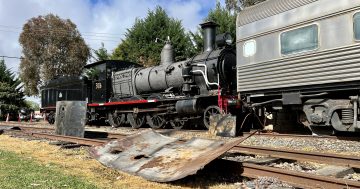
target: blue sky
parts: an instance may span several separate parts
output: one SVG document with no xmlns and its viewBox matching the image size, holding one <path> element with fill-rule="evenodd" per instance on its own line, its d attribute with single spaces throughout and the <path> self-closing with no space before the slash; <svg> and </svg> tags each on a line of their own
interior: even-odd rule
<svg viewBox="0 0 360 189">
<path fill-rule="evenodd" d="M 36 16 L 51 13 L 55 14 L 65 19 L 71 19 L 78 27 L 88 45 L 94 49 L 98 49 L 103 41 L 109 53 L 119 44 L 127 28 L 133 25 L 135 18 L 144 18 L 149 10 L 153 10 L 158 5 L 164 8 L 170 16 L 181 20 L 185 28 L 189 31 L 195 31 L 197 27 L 202 21 L 210 9 L 215 7 L 216 0 L 25 0 L 0 0 L 0 56 L 21 56 L 21 48 L 18 42 L 19 34 L 24 23 L 29 19 Z M 7 66 L 15 72 L 18 72 L 19 60 L 15 59 L 5 59 Z M 221 0 L 222 5 L 224 0 Z"/>
</svg>

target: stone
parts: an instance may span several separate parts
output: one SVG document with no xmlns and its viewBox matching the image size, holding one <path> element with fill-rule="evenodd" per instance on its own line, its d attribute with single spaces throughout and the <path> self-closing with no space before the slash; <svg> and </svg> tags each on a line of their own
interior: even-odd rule
<svg viewBox="0 0 360 189">
<path fill-rule="evenodd" d="M 281 159 L 277 158 L 269 157 L 265 157 L 263 158 L 259 158 L 251 159 L 244 161 L 247 163 L 252 163 L 261 165 L 273 163 L 277 162 L 277 161 Z"/>
<path fill-rule="evenodd" d="M 354 172 L 353 168 L 349 167 L 337 166 L 330 165 L 332 166 L 327 166 L 323 168 L 316 171 L 317 174 L 325 176 L 333 176 L 337 178 L 342 178 L 347 175 L 350 174 L 354 173 Z"/>
</svg>

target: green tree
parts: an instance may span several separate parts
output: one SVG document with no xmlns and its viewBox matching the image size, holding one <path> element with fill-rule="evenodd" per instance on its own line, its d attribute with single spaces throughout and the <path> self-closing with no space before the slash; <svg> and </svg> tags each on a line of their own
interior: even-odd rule
<svg viewBox="0 0 360 189">
<path fill-rule="evenodd" d="M 90 51 L 75 24 L 68 19 L 66 20 L 52 14 L 47 14 L 49 15 L 31 18 L 28 22 L 24 24 L 22 33 L 20 35 L 19 41 L 22 47 L 22 51 L 24 59 L 21 60 L 20 67 L 20 77 L 24 85 L 25 93 L 29 95 L 38 95 L 38 86 L 44 82 L 50 80 L 56 76 L 61 75 L 77 75 L 81 73 L 82 68 L 86 63 L 90 55 Z"/>
<path fill-rule="evenodd" d="M 35 111 L 39 111 L 40 109 L 40 105 L 37 103 L 32 101 L 26 100 L 25 99 L 25 103 L 27 107 Z"/>
<path fill-rule="evenodd" d="M 236 33 L 236 13 L 234 12 L 229 11 L 226 7 L 222 7 L 220 3 L 217 3 L 215 9 L 211 9 L 208 14 L 204 21 L 212 21 L 218 24 L 219 26 L 217 29 L 217 34 L 228 32 L 230 33 L 233 39 L 235 39 Z M 198 31 L 194 33 L 191 33 L 193 40 L 196 45 L 197 51 L 201 52 L 203 48 L 203 41 L 202 32 L 201 28 L 198 28 Z"/>
<path fill-rule="evenodd" d="M 243 8 L 249 7 L 255 5 L 264 1 L 267 1 L 265 0 L 239 0 L 239 5 L 240 9 L 245 9 Z M 235 1 L 233 0 L 225 0 L 228 1 Z"/>
<path fill-rule="evenodd" d="M 125 38 L 114 51 L 112 57 L 114 59 L 121 59 L 140 63 L 146 66 L 152 66 L 160 63 L 160 53 L 164 43 L 155 43 L 155 38 L 165 39 L 169 36 L 174 48 L 175 60 L 177 61 L 186 59 L 194 54 L 194 48 L 189 35 L 185 31 L 180 20 L 175 19 L 168 16 L 164 9 L 158 6 L 154 11 L 149 11 L 147 15 L 144 19 L 136 19 L 134 25 L 125 33 Z"/>
<path fill-rule="evenodd" d="M 94 55 L 95 54 L 97 61 L 107 60 L 111 59 L 111 55 L 106 51 L 108 50 L 104 47 L 104 43 L 101 43 L 101 47 L 97 50 L 93 50 Z"/>
<path fill-rule="evenodd" d="M 24 102 L 24 95 L 22 91 L 21 81 L 17 78 L 16 78 L 14 73 L 9 70 L 6 66 L 4 60 L 0 60 L 0 116 L 1 118 L 8 113 L 16 113 L 19 109 L 21 107 L 25 105 Z"/>
<path fill-rule="evenodd" d="M 225 6 L 228 11 L 231 11 L 238 12 L 247 7 L 249 7 L 262 2 L 267 0 L 225 0 Z"/>
</svg>

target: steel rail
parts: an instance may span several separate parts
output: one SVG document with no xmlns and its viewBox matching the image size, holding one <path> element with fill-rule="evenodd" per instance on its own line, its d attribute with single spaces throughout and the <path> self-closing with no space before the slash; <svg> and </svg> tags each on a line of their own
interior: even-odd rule
<svg viewBox="0 0 360 189">
<path fill-rule="evenodd" d="M 13 124 L 15 125 L 9 124 L 11 125 L 0 125 L 0 129 L 2 127 L 9 128 L 15 130 L 17 130 L 14 128 L 19 128 L 21 130 L 38 130 L 51 131 L 55 130 L 55 128 L 43 127 L 27 126 L 21 125 L 17 125 Z"/>
<path fill-rule="evenodd" d="M 55 140 L 69 142 L 85 145 L 94 146 L 98 146 L 106 143 L 109 140 L 104 140 L 92 139 L 84 138 L 69 136 L 57 135 L 42 133 L 31 133 L 31 134 L 33 137 L 50 139 L 51 140 Z"/>
<path fill-rule="evenodd" d="M 355 141 L 360 141 L 360 137 L 352 136 L 318 136 L 299 134 L 292 134 L 270 133 L 257 133 L 256 136 L 272 137 L 297 138 L 321 139 L 329 139 Z M 49 130 L 47 131 L 55 130 L 55 128 L 40 127 L 36 127 L 32 124 L 28 126 L 23 125 L 19 124 L 12 124 L 14 123 L 8 124 L 2 124 L 0 121 L 0 127 L 18 127 L 18 128 L 26 130 L 26 129 L 33 130 Z M 188 130 L 166 129 L 158 129 L 157 132 L 162 133 L 180 132 L 200 133 L 204 133 L 208 131 L 206 130 Z M 98 132 L 101 134 L 107 133 L 110 139 L 111 138 L 121 138 L 125 136 L 127 134 L 122 134 L 118 133 L 101 131 L 95 131 L 90 129 L 86 131 L 95 132 L 93 133 Z M 244 132 L 243 135 L 244 137 L 248 136 L 251 132 Z M 137 130 L 141 130 L 146 129 L 148 128 L 141 128 Z"/>
<path fill-rule="evenodd" d="M 300 172 L 293 171 L 265 166 L 248 163 L 242 163 L 240 169 L 241 175 L 247 177 L 251 178 L 266 177 L 273 177 L 297 187 L 306 188 L 323 188 L 329 189 L 350 188 L 360 188 L 360 182 L 337 178 L 312 174 Z"/>
<path fill-rule="evenodd" d="M 256 136 L 272 137 L 276 137 L 293 138 L 301 138 L 318 139 L 332 139 L 354 141 L 360 141 L 360 137 L 352 136 L 327 136 L 329 135 L 322 136 L 318 136 L 302 134 L 291 134 L 273 133 L 257 133 Z M 243 135 L 246 136 L 250 133 L 248 132 L 244 132 Z"/>
<path fill-rule="evenodd" d="M 334 154 L 315 152 L 310 152 L 293 150 L 285 149 L 280 149 L 267 147 L 263 147 L 243 145 L 237 145 L 230 150 L 233 152 L 240 152 L 244 153 L 249 154 L 268 155 L 272 157 L 295 160 L 300 161 L 308 161 L 328 164 L 333 165 L 347 166 L 355 168 L 360 168 L 360 156 L 354 156 Z"/>
<path fill-rule="evenodd" d="M 265 147 L 261 147 L 242 145 L 236 145 L 229 150 L 232 152 L 240 152 L 248 154 L 252 154 L 269 155 L 272 157 L 295 160 L 300 161 L 308 161 L 329 164 L 334 165 L 347 166 L 355 168 L 360 168 L 360 157 L 354 156 L 342 155 L 325 153 L 300 151 L 280 149 Z M 41 137 L 54 140 L 61 140 L 69 142 L 72 142 L 80 144 L 94 146 L 101 145 L 109 141 L 107 140 L 103 140 L 83 138 L 77 137 L 58 135 L 54 135 L 43 133 L 31 133 L 32 136 L 37 137 Z M 118 135 L 119 138 L 123 138 L 123 135 Z"/>
<path fill-rule="evenodd" d="M 40 127 L 28 126 L 10 126 L 0 125 L 0 127 L 8 127 L 12 129 L 13 130 L 17 130 L 13 128 L 18 128 L 23 131 L 33 133 L 30 131 L 35 131 L 42 132 L 40 131 L 46 132 L 51 131 L 55 131 L 55 128 Z M 99 131 L 86 130 L 85 133 L 85 135 L 89 135 L 94 136 L 98 135 L 101 136 L 105 136 L 108 138 L 114 138 L 118 139 L 122 138 L 126 136 L 125 134 L 118 133 L 114 133 Z"/>
</svg>

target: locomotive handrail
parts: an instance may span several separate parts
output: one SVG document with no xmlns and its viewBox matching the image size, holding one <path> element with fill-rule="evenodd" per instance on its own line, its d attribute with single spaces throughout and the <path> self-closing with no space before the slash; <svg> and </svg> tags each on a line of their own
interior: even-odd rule
<svg viewBox="0 0 360 189">
<path fill-rule="evenodd" d="M 218 82 L 216 83 L 211 83 L 208 81 L 207 72 L 207 66 L 204 64 L 195 64 L 196 66 L 203 67 L 205 68 L 205 72 L 204 72 L 201 70 L 194 70 L 191 72 L 196 73 L 201 73 L 204 78 L 205 82 L 205 83 L 209 88 L 209 85 L 214 85 L 219 86 L 219 73 L 218 76 Z"/>
</svg>

